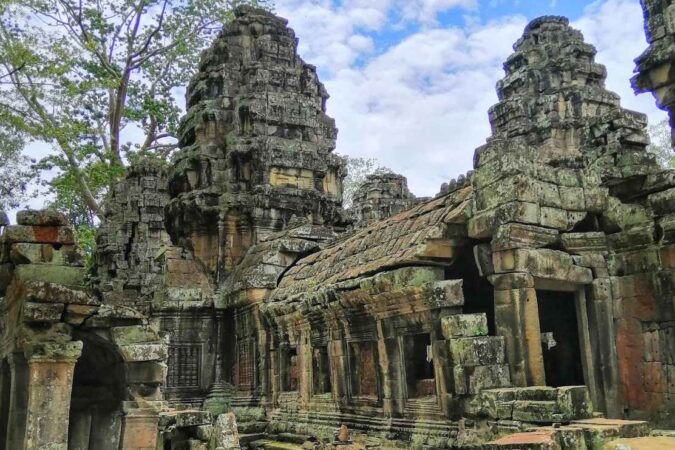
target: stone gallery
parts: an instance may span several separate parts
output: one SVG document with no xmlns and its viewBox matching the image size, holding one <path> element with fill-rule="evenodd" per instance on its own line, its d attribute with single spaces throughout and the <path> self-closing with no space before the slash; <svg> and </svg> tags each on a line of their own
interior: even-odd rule
<svg viewBox="0 0 675 450">
<path fill-rule="evenodd" d="M 595 49 L 562 17 L 543 17 L 530 22 L 504 65 L 505 77 L 497 82 L 498 103 L 488 111 L 492 134 L 475 152 L 474 170 L 442 185 L 434 198 L 416 199 L 400 174 L 374 174 L 356 191 L 352 209 L 342 208 L 343 159 L 333 153 L 338 130 L 326 111 L 327 93 L 314 67 L 298 57 L 296 36 L 285 20 L 262 10 L 241 6 L 202 58 L 187 91 L 187 112 L 181 124 L 180 150 L 167 168 L 149 161 L 138 162 L 109 194 L 97 238 L 95 266 L 85 279 L 82 256 L 65 216 L 55 211 L 19 211 L 15 225 L 0 217 L 0 447 L 10 450 L 455 449 L 576 449 L 675 448 L 675 383 L 675 171 L 662 169 L 647 150 L 646 115 L 621 108 L 619 97 L 605 88 L 606 69 L 594 61 Z M 643 1 L 650 48 L 637 60 L 636 91 L 652 91 L 661 107 L 675 109 L 675 3 L 669 0 Z"/>
</svg>

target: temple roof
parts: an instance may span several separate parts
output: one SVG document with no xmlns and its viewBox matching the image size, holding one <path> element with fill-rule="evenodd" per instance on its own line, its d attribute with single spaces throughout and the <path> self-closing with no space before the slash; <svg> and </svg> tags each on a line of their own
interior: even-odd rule
<svg viewBox="0 0 675 450">
<path fill-rule="evenodd" d="M 278 301 L 326 288 L 346 288 L 359 279 L 387 269 L 417 265 L 429 265 L 450 262 L 455 241 L 466 236 L 466 224 L 468 210 L 473 191 L 469 184 L 391 217 L 360 229 L 331 244 L 327 248 L 303 258 L 284 275 L 272 297 L 272 301 Z"/>
</svg>

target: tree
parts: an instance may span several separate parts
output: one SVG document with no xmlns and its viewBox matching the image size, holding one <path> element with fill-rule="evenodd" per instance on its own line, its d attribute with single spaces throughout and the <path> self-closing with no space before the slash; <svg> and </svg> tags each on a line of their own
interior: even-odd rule
<svg viewBox="0 0 675 450">
<path fill-rule="evenodd" d="M 355 157 L 343 156 L 346 160 L 347 174 L 343 182 L 343 206 L 346 210 L 352 207 L 354 193 L 363 183 L 368 175 L 376 173 L 384 173 L 391 172 L 390 169 L 379 165 L 379 162 L 374 158 Z"/>
<path fill-rule="evenodd" d="M 38 172 L 35 165 L 35 161 L 21 154 L 24 143 L 21 136 L 8 130 L 0 129 L 0 211 L 13 208 L 19 207 L 21 203 L 31 197 L 29 189 L 30 182 L 36 179 Z"/>
<path fill-rule="evenodd" d="M 124 175 L 127 163 L 141 156 L 166 160 L 177 147 L 178 124 L 182 109 L 176 99 L 177 89 L 185 86 L 195 69 L 200 52 L 231 16 L 233 6 L 244 3 L 266 7 L 266 0 L 0 0 L 0 128 L 6 128 L 26 140 L 47 142 L 54 151 L 40 161 L 41 169 L 55 168 L 60 172 L 50 187 L 56 198 L 56 205 L 68 208 L 82 222 L 89 222 L 101 213 L 101 200 L 111 184 Z"/>
<path fill-rule="evenodd" d="M 648 127 L 648 132 L 651 142 L 647 149 L 656 155 L 659 162 L 664 168 L 675 168 L 675 155 L 671 143 L 671 131 L 668 121 L 664 119 L 664 120 Z"/>
</svg>

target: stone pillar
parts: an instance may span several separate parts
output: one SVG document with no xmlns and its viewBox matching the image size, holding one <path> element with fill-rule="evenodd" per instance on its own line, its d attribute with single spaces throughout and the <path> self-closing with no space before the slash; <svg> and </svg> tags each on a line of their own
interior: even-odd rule
<svg viewBox="0 0 675 450">
<path fill-rule="evenodd" d="M 498 274 L 499 280 L 492 279 L 495 288 L 495 320 L 496 334 L 504 337 L 507 356 L 513 384 L 519 387 L 545 385 L 545 375 L 540 335 L 539 315 L 537 299 L 533 278 L 529 275 L 524 273 Z"/>
<path fill-rule="evenodd" d="M 399 342 L 399 338 L 378 339 L 378 346 L 379 364 L 383 379 L 382 381 L 383 397 L 383 412 L 386 417 L 396 417 L 402 414 L 405 406 L 404 389 L 405 380 L 402 374 L 401 368 L 403 367 Z"/>
<path fill-rule="evenodd" d="M 336 404 L 344 406 L 348 403 L 348 395 L 349 373 L 346 368 L 347 366 L 346 356 L 343 344 L 341 340 L 332 340 L 328 342 L 328 353 L 330 361 L 330 365 L 332 385 L 332 390 Z"/>
<path fill-rule="evenodd" d="M 11 377 L 8 360 L 4 359 L 0 359 L 0 444 L 6 443 L 8 422 L 9 422 L 9 408 L 11 388 Z M 2 218 L 2 214 L 0 210 L 0 219 Z"/>
<path fill-rule="evenodd" d="M 25 358 L 22 353 L 13 353 L 8 355 L 8 360 L 10 368 L 11 385 L 10 392 L 9 417 L 5 447 L 8 450 L 23 450 L 26 425 L 28 394 L 28 366 Z"/>
<path fill-rule="evenodd" d="M 25 449 L 67 450 L 70 407 L 74 368 L 82 350 L 82 341 L 62 343 L 44 343 L 28 346 L 25 350 L 29 374 L 28 403 L 28 411 L 25 438 Z"/>
<path fill-rule="evenodd" d="M 157 445 L 159 413 L 164 402 L 159 401 L 146 401 L 141 404 L 134 401 L 125 401 L 123 404 L 123 417 L 121 443 L 121 447 L 125 450 L 156 450 Z"/>
<path fill-rule="evenodd" d="M 309 342 L 309 331 L 304 331 L 300 342 L 297 347 L 298 363 L 297 361 L 298 379 L 298 391 L 299 403 L 304 405 L 308 404 L 313 394 L 312 357 L 312 348 Z"/>
</svg>

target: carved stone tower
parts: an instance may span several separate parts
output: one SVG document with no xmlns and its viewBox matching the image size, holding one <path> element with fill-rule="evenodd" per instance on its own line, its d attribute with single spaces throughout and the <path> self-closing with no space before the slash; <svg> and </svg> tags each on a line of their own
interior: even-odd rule
<svg viewBox="0 0 675 450">
<path fill-rule="evenodd" d="M 174 242 L 192 249 L 196 257 L 214 274 L 219 269 L 229 273 L 251 245 L 270 233 L 284 228 L 293 216 L 309 218 L 314 224 L 335 225 L 345 221 L 341 203 L 344 162 L 333 153 L 337 131 L 334 122 L 325 112 L 327 92 L 318 79 L 315 67 L 305 63 L 296 53 L 297 39 L 285 20 L 261 10 L 241 6 L 235 12 L 235 20 L 227 24 L 214 43 L 203 55 L 198 72 L 187 89 L 187 114 L 182 125 L 179 154 L 169 180 L 171 199 L 168 209 L 169 230 Z"/>
</svg>

